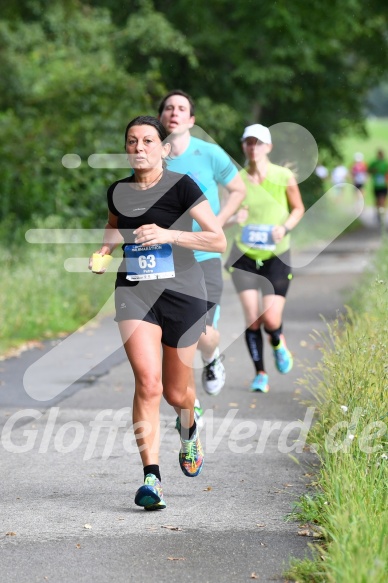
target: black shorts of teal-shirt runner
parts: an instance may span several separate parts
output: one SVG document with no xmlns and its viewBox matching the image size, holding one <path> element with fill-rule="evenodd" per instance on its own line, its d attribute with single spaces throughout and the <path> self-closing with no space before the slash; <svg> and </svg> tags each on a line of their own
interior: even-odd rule
<svg viewBox="0 0 388 583">
<path fill-rule="evenodd" d="M 207 297 L 209 308 L 206 317 L 206 325 L 211 326 L 217 329 L 220 316 L 220 307 L 224 281 L 223 283 L 222 264 L 221 259 L 217 258 L 211 258 L 199 262 L 198 265 L 203 273 L 207 293 Z"/>
<path fill-rule="evenodd" d="M 123 260 L 118 271 L 115 288 L 116 321 L 131 320 L 143 320 L 162 327 L 162 342 L 168 346 L 177 347 L 190 346 L 196 342 L 205 328 L 205 322 L 208 309 L 213 307 L 213 303 L 208 303 L 203 273 L 195 259 L 192 250 L 172 245 L 172 263 L 174 267 L 175 277 L 166 277 L 152 268 L 152 263 L 157 263 L 151 251 L 143 246 L 139 256 L 149 262 L 143 272 L 133 275 L 133 279 L 128 279 L 128 262 L 125 255 L 128 246 L 133 246 L 135 237 L 132 231 L 142 224 L 157 222 L 159 226 L 185 231 L 190 231 L 192 227 L 192 220 L 188 211 L 194 205 L 205 199 L 198 187 L 189 177 L 165 170 L 163 178 L 156 186 L 145 191 L 136 191 L 131 186 L 133 176 L 116 182 L 108 189 L 108 206 L 111 212 L 118 216 L 118 227 L 124 238 L 123 251 Z"/>
</svg>

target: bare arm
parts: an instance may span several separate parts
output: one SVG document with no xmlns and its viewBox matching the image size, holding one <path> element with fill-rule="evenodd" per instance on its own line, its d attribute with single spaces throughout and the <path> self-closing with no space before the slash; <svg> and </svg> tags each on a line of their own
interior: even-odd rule
<svg viewBox="0 0 388 583">
<path fill-rule="evenodd" d="M 224 187 L 228 192 L 225 204 L 223 204 L 219 214 L 217 215 L 217 219 L 222 228 L 227 222 L 233 214 L 234 215 L 241 205 L 246 195 L 246 187 L 239 173 L 229 182 Z"/>
<path fill-rule="evenodd" d="M 238 224 L 242 225 L 248 219 L 249 213 L 248 206 L 243 206 L 242 208 L 238 209 L 236 213 L 230 217 L 224 225 L 223 228 L 225 229 L 234 225 Z"/>
<path fill-rule="evenodd" d="M 298 224 L 304 214 L 305 210 L 299 188 L 294 176 L 289 179 L 286 190 L 290 213 L 289 215 L 282 225 L 274 227 L 272 232 L 275 242 L 279 242 L 282 238 Z"/>
<path fill-rule="evenodd" d="M 117 221 L 118 217 L 109 211 L 108 221 L 105 227 L 102 247 L 96 252 L 102 255 L 111 254 L 116 247 L 122 242 L 123 238 L 117 227 Z"/>
<path fill-rule="evenodd" d="M 121 234 L 118 230 L 117 225 L 117 216 L 113 214 L 109 211 L 108 220 L 105 226 L 103 241 L 101 248 L 95 252 L 103 256 L 110 255 L 117 246 L 121 243 L 123 239 Z M 89 269 L 92 269 L 92 258 L 89 258 Z M 97 273 L 104 273 L 105 269 L 104 270 Z"/>
<path fill-rule="evenodd" d="M 190 215 L 200 226 L 202 230 L 201 232 L 182 231 L 169 229 L 164 229 L 154 224 L 148 225 L 142 225 L 133 232 L 136 235 L 135 244 L 150 245 L 168 243 L 175 244 L 190 249 L 217 252 L 221 253 L 225 251 L 227 243 L 222 229 L 215 216 L 209 203 L 206 199 L 190 209 Z"/>
</svg>

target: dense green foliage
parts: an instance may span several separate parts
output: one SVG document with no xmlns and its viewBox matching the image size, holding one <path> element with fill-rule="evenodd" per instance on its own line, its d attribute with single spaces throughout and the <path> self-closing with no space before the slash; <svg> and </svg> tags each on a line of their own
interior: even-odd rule
<svg viewBox="0 0 388 583">
<path fill-rule="evenodd" d="M 350 127 L 361 127 L 365 96 L 382 78 L 388 62 L 386 26 L 387 6 L 382 0 L 332 2 L 329 9 L 319 0 L 267 3 L 244 0 L 237 3 L 231 0 L 197 1 L 194 8 L 190 0 L 100 0 L 88 2 L 80 0 L 10 0 L 3 9 L 0 24 L 0 51 L 2 63 L 0 82 L 0 128 L 3 138 L 0 153 L 0 177 L 2 188 L 1 221 L 8 221 L 1 232 L 8 232 L 10 224 L 29 222 L 43 216 L 79 217 L 81 225 L 102 224 L 105 216 L 105 187 L 111 180 L 123 175 L 124 169 L 91 169 L 87 163 L 89 155 L 98 152 L 122 152 L 122 133 L 128 120 L 138 114 L 155 112 L 160 99 L 168 89 L 179 87 L 191 93 L 197 102 L 197 123 L 241 163 L 238 136 L 244 124 L 259 121 L 268 125 L 284 121 L 299 123 L 311 132 L 321 148 L 334 149 L 338 137 Z M 62 166 L 62 157 L 68 153 L 77 153 L 83 161 L 79 168 L 67 169 Z M 306 190 L 314 190 L 314 184 L 310 183 Z"/>
</svg>

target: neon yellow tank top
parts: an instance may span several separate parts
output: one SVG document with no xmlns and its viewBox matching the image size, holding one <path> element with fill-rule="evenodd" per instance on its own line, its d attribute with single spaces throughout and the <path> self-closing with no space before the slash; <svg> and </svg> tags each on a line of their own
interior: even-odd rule
<svg viewBox="0 0 388 583">
<path fill-rule="evenodd" d="M 286 235 L 276 246 L 274 250 L 259 249 L 248 246 L 241 241 L 242 237 L 243 227 L 250 225 L 270 225 L 274 226 L 283 224 L 289 214 L 289 208 L 286 190 L 288 182 L 292 176 L 292 172 L 287 168 L 276 165 L 270 163 L 267 170 L 267 174 L 265 180 L 260 184 L 254 184 L 249 180 L 246 169 L 241 170 L 240 174 L 247 188 L 246 197 L 242 205 L 244 207 L 248 207 L 248 217 L 246 222 L 241 225 L 241 228 L 236 236 L 235 241 L 238 248 L 246 255 L 254 260 L 265 260 L 285 252 L 290 248 L 290 236 Z"/>
</svg>

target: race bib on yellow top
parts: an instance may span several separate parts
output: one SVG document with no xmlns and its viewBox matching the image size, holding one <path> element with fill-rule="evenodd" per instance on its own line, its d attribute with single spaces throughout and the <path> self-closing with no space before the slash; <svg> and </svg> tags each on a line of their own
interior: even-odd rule
<svg viewBox="0 0 388 583">
<path fill-rule="evenodd" d="M 175 277 L 175 271 L 172 248 L 171 244 L 159 244 L 148 246 L 144 246 L 133 244 L 127 244 L 124 249 L 124 254 L 127 274 L 126 279 L 132 281 L 138 281 L 171 278 Z"/>
<path fill-rule="evenodd" d="M 243 228 L 241 236 L 241 242 L 246 245 L 255 249 L 270 250 L 270 251 L 275 250 L 276 246 L 275 242 L 273 241 L 272 234 L 273 225 L 256 225 L 247 225 Z"/>
</svg>

